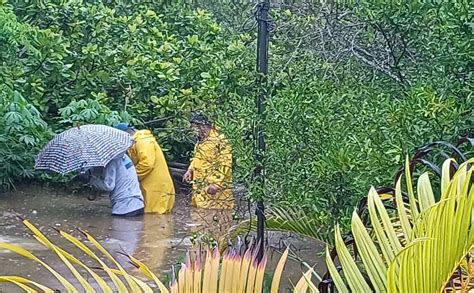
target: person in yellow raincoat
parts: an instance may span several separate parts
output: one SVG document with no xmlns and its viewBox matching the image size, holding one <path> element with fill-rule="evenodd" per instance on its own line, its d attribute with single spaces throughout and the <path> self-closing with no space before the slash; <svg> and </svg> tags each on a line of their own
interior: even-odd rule
<svg viewBox="0 0 474 293">
<path fill-rule="evenodd" d="M 232 209 L 234 206 L 234 201 L 232 187 L 232 150 L 230 145 L 227 140 L 212 123 L 207 116 L 201 112 L 197 112 L 192 117 L 190 122 L 192 127 L 197 133 L 199 142 L 195 145 L 194 155 L 190 165 L 182 180 L 192 184 L 192 205 L 199 208 L 214 209 Z"/>
<path fill-rule="evenodd" d="M 161 214 L 170 213 L 174 205 L 175 199 L 175 190 L 171 176 L 163 153 L 151 131 L 147 130 L 137 130 L 126 123 L 119 123 L 115 128 L 126 131 L 132 135 L 135 142 L 128 152 L 135 166 L 141 189 L 143 194 L 145 205 L 145 213 L 156 213 Z"/>
</svg>

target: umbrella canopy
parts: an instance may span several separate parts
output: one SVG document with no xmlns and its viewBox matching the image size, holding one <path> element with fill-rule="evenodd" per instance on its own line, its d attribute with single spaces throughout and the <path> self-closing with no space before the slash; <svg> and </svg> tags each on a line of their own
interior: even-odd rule
<svg viewBox="0 0 474 293">
<path fill-rule="evenodd" d="M 126 132 L 104 125 L 85 125 L 73 128 L 65 131 L 57 135 L 46 145 L 38 156 L 35 165 L 35 169 L 40 170 L 49 170 L 63 174 L 92 167 L 104 167 L 113 159 L 119 155 L 125 153 L 134 142 L 132 136 Z"/>
</svg>

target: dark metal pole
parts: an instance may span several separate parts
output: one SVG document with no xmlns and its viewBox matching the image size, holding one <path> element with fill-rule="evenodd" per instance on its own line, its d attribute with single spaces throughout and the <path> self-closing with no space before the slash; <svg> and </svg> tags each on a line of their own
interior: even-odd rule
<svg viewBox="0 0 474 293">
<path fill-rule="evenodd" d="M 258 260 L 262 260 L 264 249 L 264 233 L 265 219 L 263 198 L 265 193 L 265 179 L 264 156 L 266 147 L 265 142 L 265 101 L 267 96 L 267 92 L 268 56 L 269 33 L 268 20 L 268 13 L 270 4 L 270 0 L 264 0 L 259 3 L 257 14 L 258 29 L 257 50 L 257 59 L 256 70 L 259 75 L 258 80 L 257 113 L 256 134 L 256 143 L 257 151 L 256 155 L 257 165 L 255 169 L 255 176 L 259 191 L 256 211 L 257 221 L 257 242 L 259 245 L 259 250 L 257 256 Z"/>
</svg>

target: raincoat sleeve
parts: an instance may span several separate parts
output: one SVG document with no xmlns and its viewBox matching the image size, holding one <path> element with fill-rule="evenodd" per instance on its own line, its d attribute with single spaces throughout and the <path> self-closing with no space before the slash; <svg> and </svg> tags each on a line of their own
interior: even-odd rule
<svg viewBox="0 0 474 293">
<path fill-rule="evenodd" d="M 139 181 L 145 178 L 153 169 L 155 162 L 155 151 L 154 144 L 143 141 L 139 141 L 136 143 L 137 159 L 137 165 L 135 166 L 137 174 Z"/>
<path fill-rule="evenodd" d="M 101 177 L 98 177 L 94 175 L 91 175 L 91 177 L 89 181 L 90 184 L 98 189 L 108 192 L 109 192 L 113 191 L 115 187 L 116 171 L 116 167 L 115 162 L 113 162 L 108 164 L 103 173 Z"/>
<path fill-rule="evenodd" d="M 213 170 L 212 175 L 207 178 L 208 184 L 215 184 L 219 186 L 223 186 L 224 180 L 228 180 L 228 176 L 230 173 L 232 166 L 232 151 L 231 147 L 226 140 L 220 140 L 215 147 L 216 149 L 215 151 L 216 155 L 215 160 L 213 166 Z"/>
</svg>

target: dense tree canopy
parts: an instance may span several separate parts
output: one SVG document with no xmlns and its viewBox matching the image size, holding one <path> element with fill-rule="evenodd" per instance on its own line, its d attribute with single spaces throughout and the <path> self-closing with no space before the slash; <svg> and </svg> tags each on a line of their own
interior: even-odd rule
<svg viewBox="0 0 474 293">
<path fill-rule="evenodd" d="M 451 141 L 472 131 L 474 125 L 472 87 L 474 61 L 472 7 L 468 1 L 459 0 L 454 3 L 407 3 L 403 1 L 389 1 L 346 4 L 323 4 L 304 1 L 298 4 L 272 4 L 269 91 L 266 127 L 268 150 L 266 154 L 267 201 L 272 204 L 291 203 L 318 214 L 325 222 L 348 216 L 356 200 L 366 193 L 370 184 L 389 184 L 393 166 L 400 165 L 405 153 L 427 142 L 442 139 Z M 4 117 L 1 121 L 0 176 L 5 187 L 30 175 L 34 155 L 53 133 L 69 127 L 77 122 L 111 124 L 124 119 L 154 129 L 170 160 L 187 160 L 192 144 L 186 131 L 189 112 L 201 108 L 210 113 L 231 140 L 234 150 L 236 180 L 251 185 L 251 175 L 254 164 L 252 130 L 255 120 L 255 25 L 252 3 L 233 4 L 208 1 L 191 6 L 125 1 L 6 1 L 0 8 L 0 111 Z"/>
</svg>

